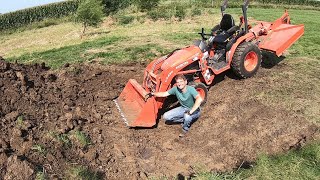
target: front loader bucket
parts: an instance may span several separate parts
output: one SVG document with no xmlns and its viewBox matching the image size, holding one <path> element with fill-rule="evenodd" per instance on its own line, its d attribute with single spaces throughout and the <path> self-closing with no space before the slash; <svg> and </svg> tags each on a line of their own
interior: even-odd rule
<svg viewBox="0 0 320 180">
<path fill-rule="evenodd" d="M 123 90 L 119 97 L 115 101 L 116 105 L 119 110 L 121 115 L 127 126 L 132 127 L 151 127 L 155 125 L 158 111 L 157 103 L 154 97 L 149 98 L 146 102 L 144 98 L 147 93 L 134 79 L 130 79 Z"/>
<path fill-rule="evenodd" d="M 271 30 L 265 37 L 261 38 L 260 37 L 261 42 L 259 45 L 260 48 L 274 52 L 277 56 L 279 56 L 296 41 L 303 35 L 304 31 L 304 26 L 302 25 L 301 25 L 282 24 L 276 28 Z"/>
</svg>

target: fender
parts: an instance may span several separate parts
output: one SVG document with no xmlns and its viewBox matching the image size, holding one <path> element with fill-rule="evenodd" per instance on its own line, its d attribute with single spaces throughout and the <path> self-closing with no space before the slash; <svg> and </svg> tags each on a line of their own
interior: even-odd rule
<svg viewBox="0 0 320 180">
<path fill-rule="evenodd" d="M 237 39 L 237 40 L 233 45 L 229 51 L 227 53 L 227 58 L 226 56 L 229 65 L 231 65 L 231 62 L 233 58 L 233 56 L 237 47 L 243 42 L 245 41 L 248 42 L 255 38 L 257 36 L 253 33 L 255 32 L 249 31 L 247 34 Z"/>
</svg>

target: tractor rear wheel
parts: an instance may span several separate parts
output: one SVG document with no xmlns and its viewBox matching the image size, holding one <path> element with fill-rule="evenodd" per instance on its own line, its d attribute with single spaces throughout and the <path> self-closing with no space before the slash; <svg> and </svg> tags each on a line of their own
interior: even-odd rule
<svg viewBox="0 0 320 180">
<path fill-rule="evenodd" d="M 207 99 L 208 91 L 207 87 L 202 83 L 191 82 L 188 84 L 196 89 L 196 90 L 199 94 L 203 101 L 202 100 L 201 106 L 202 106 L 206 103 Z"/>
<path fill-rule="evenodd" d="M 257 45 L 251 42 L 242 42 L 236 49 L 232 59 L 231 66 L 236 75 L 240 77 L 241 78 L 247 78 L 251 77 L 256 74 L 261 64 L 262 54 L 261 56 L 261 51 Z"/>
</svg>

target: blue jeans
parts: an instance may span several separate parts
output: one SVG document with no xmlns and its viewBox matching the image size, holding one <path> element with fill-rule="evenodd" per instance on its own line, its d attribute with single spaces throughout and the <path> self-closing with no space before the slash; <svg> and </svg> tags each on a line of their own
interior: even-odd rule
<svg viewBox="0 0 320 180">
<path fill-rule="evenodd" d="M 193 114 L 189 115 L 185 113 L 188 109 L 189 110 L 191 109 L 181 106 L 179 106 L 163 114 L 163 119 L 167 122 L 179 123 L 183 123 L 182 127 L 183 129 L 183 130 L 187 131 L 189 130 L 191 125 L 195 120 L 199 118 L 200 114 L 200 109 L 198 108 Z"/>
</svg>

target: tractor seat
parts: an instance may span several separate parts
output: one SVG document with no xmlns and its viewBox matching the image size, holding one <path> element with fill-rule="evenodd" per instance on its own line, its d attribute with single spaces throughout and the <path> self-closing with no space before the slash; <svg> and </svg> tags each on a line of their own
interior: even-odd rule
<svg viewBox="0 0 320 180">
<path fill-rule="evenodd" d="M 215 26 L 212 30 L 212 33 L 216 33 L 217 34 L 214 39 L 213 42 L 220 43 L 225 43 L 225 41 L 239 29 L 239 27 L 235 25 L 235 23 L 233 17 L 229 14 L 224 14 L 219 25 Z"/>
<path fill-rule="evenodd" d="M 220 29 L 226 31 L 233 27 L 234 25 L 235 27 L 235 23 L 233 17 L 229 14 L 224 14 L 220 23 Z"/>
</svg>

